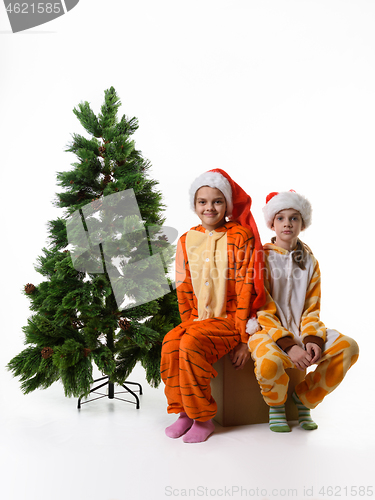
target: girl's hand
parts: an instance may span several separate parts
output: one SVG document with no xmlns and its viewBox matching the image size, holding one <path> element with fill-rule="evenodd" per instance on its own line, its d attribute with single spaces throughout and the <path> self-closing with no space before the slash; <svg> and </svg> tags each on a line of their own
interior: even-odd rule
<svg viewBox="0 0 375 500">
<path fill-rule="evenodd" d="M 247 343 L 244 343 L 240 342 L 229 354 L 233 365 L 236 370 L 244 368 L 245 364 L 247 363 L 250 358 L 250 353 L 248 348 Z"/>
<path fill-rule="evenodd" d="M 295 365 L 297 369 L 304 370 L 311 365 L 312 358 L 310 353 L 305 350 L 301 347 L 297 345 L 293 345 L 287 352 L 288 355 L 292 361 Z"/>
<path fill-rule="evenodd" d="M 316 363 L 320 360 L 322 351 L 320 347 L 316 344 L 312 342 L 310 342 L 306 344 L 306 351 L 312 356 L 311 365 Z"/>
</svg>

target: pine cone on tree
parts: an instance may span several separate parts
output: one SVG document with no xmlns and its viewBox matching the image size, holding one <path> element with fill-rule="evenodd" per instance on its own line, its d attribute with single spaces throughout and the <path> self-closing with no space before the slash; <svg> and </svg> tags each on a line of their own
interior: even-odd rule
<svg viewBox="0 0 375 500">
<path fill-rule="evenodd" d="M 32 294 L 36 289 L 36 287 L 32 284 L 29 283 L 25 285 L 24 289 L 27 294 Z"/>
<path fill-rule="evenodd" d="M 103 184 L 106 185 L 111 182 L 112 182 L 112 180 L 111 175 L 108 174 L 107 176 L 106 174 L 103 180 Z"/>
<path fill-rule="evenodd" d="M 46 347 L 42 349 L 41 354 L 44 359 L 47 359 L 51 357 L 54 353 L 53 349 L 49 347 Z"/>
<path fill-rule="evenodd" d="M 123 159 L 118 161 L 116 161 L 117 166 L 121 166 L 125 165 L 126 161 L 126 158 Z"/>
<path fill-rule="evenodd" d="M 91 349 L 89 348 L 84 348 L 83 351 L 84 357 L 86 357 L 87 358 L 91 352 Z"/>
<path fill-rule="evenodd" d="M 129 329 L 131 325 L 130 320 L 129 322 L 126 318 L 122 318 L 124 319 L 119 320 L 118 325 L 119 323 L 119 327 L 124 331 L 127 331 Z"/>
<path fill-rule="evenodd" d="M 100 146 L 99 149 L 100 156 L 104 157 L 103 156 L 106 150 L 104 146 Z"/>
</svg>

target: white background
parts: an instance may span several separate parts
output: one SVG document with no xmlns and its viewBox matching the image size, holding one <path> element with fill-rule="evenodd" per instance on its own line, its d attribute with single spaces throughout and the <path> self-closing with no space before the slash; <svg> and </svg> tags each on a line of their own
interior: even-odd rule
<svg viewBox="0 0 375 500">
<path fill-rule="evenodd" d="M 123 403 L 103 400 L 77 413 L 75 400 L 65 399 L 60 385 L 24 397 L 19 388 L 19 381 L 1 367 L 0 470 L 4 478 L 0 486 L 5 499 L 81 499 L 168 498 L 166 486 L 174 487 L 172 497 L 203 485 L 220 497 L 219 487 L 300 488 L 299 498 L 303 498 L 303 487 L 314 486 L 313 498 L 319 498 L 319 486 L 368 486 L 374 483 L 371 466 L 375 445 L 373 426 L 374 402 L 372 379 L 373 307 L 373 186 L 375 115 L 375 3 L 369 0 L 227 0 L 174 1 L 156 0 L 81 0 L 73 10 L 50 23 L 13 35 L 4 9 L 0 4 L 0 107 L 2 231 L 1 260 L 1 334 L 0 367 L 24 348 L 22 328 L 30 314 L 27 299 L 20 293 L 26 283 L 38 284 L 42 278 L 32 268 L 47 239 L 46 223 L 62 214 L 53 204 L 57 172 L 70 169 L 75 157 L 64 151 L 73 133 L 84 133 L 72 110 L 79 102 L 88 100 L 98 113 L 106 90 L 114 85 L 123 103 L 119 113 L 140 119 L 135 144 L 152 163 L 151 176 L 158 180 L 166 206 L 166 222 L 182 233 L 198 222 L 189 208 L 187 190 L 194 177 L 211 168 L 224 168 L 253 198 L 253 213 L 264 243 L 272 236 L 264 224 L 261 210 L 268 192 L 293 189 L 306 195 L 314 205 L 313 224 L 301 238 L 312 248 L 321 265 L 323 281 L 322 319 L 327 325 L 357 339 L 361 350 L 360 359 L 340 388 L 313 412 L 320 430 L 307 434 L 296 428 L 289 435 L 276 436 L 263 425 L 218 430 L 205 444 L 188 445 L 165 438 L 163 428 L 173 420 L 166 415 L 163 391 L 145 387 L 141 411 Z M 143 380 L 142 368 L 136 368 L 135 379 Z"/>
</svg>

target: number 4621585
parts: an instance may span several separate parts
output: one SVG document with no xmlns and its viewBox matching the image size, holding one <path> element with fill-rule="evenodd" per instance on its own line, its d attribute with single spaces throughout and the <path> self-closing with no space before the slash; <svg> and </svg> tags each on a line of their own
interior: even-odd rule
<svg viewBox="0 0 375 500">
<path fill-rule="evenodd" d="M 41 14 L 45 13 L 49 14 L 54 13 L 56 14 L 61 13 L 61 3 L 56 3 L 39 2 L 35 3 L 20 3 L 8 4 L 6 7 L 7 12 L 17 14 L 26 14 L 37 13 Z"/>
<path fill-rule="evenodd" d="M 350 486 L 352 487 L 347 486 L 343 487 L 339 486 L 329 486 L 327 487 L 322 487 L 319 492 L 319 495 L 328 496 L 343 496 L 347 497 L 349 496 L 353 497 L 355 496 L 362 497 L 366 496 L 367 497 L 373 496 L 373 486 Z"/>
</svg>

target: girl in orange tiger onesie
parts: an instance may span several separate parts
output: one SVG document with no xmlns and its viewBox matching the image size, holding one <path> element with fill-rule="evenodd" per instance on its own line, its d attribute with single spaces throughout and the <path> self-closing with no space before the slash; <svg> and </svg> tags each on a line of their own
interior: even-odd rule
<svg viewBox="0 0 375 500">
<path fill-rule="evenodd" d="M 245 332 L 247 319 L 253 315 L 253 328 L 258 328 L 255 316 L 257 310 L 265 301 L 262 271 L 263 267 L 263 253 L 256 225 L 250 211 L 251 198 L 220 168 L 205 173 L 195 180 L 190 189 L 191 207 L 203 223 L 194 227 L 179 239 L 176 258 L 176 279 L 178 302 L 182 323 L 165 336 L 162 347 L 161 372 L 168 404 L 167 412 L 179 414 L 177 421 L 166 429 L 167 436 L 173 438 L 184 435 L 183 442 L 203 442 L 214 430 L 213 418 L 218 407 L 211 394 L 210 381 L 217 374 L 212 365 L 229 351 L 235 369 L 242 368 L 250 357 L 247 346 L 249 335 Z"/>
<path fill-rule="evenodd" d="M 270 430 L 278 432 L 289 432 L 290 428 L 287 423 L 284 404 L 286 400 L 289 378 L 284 369 L 294 367 L 304 370 L 314 364 L 318 365 L 315 370 L 308 373 L 303 381 L 296 386 L 292 397 L 298 409 L 300 426 L 308 431 L 317 428 L 317 424 L 311 419 L 310 410 L 315 407 L 340 384 L 349 368 L 355 363 L 358 357 L 358 346 L 354 340 L 334 330 L 328 329 L 320 320 L 320 272 L 318 263 L 308 247 L 301 242 L 298 237 L 300 232 L 311 224 L 311 205 L 307 199 L 293 191 L 269 194 L 263 209 L 267 226 L 277 234 L 272 243 L 264 245 L 266 266 L 265 273 L 266 303 L 258 313 L 258 320 L 263 330 L 252 335 L 249 340 L 249 346 L 255 365 L 255 373 L 261 388 L 261 392 L 265 401 L 270 406 Z"/>
</svg>

